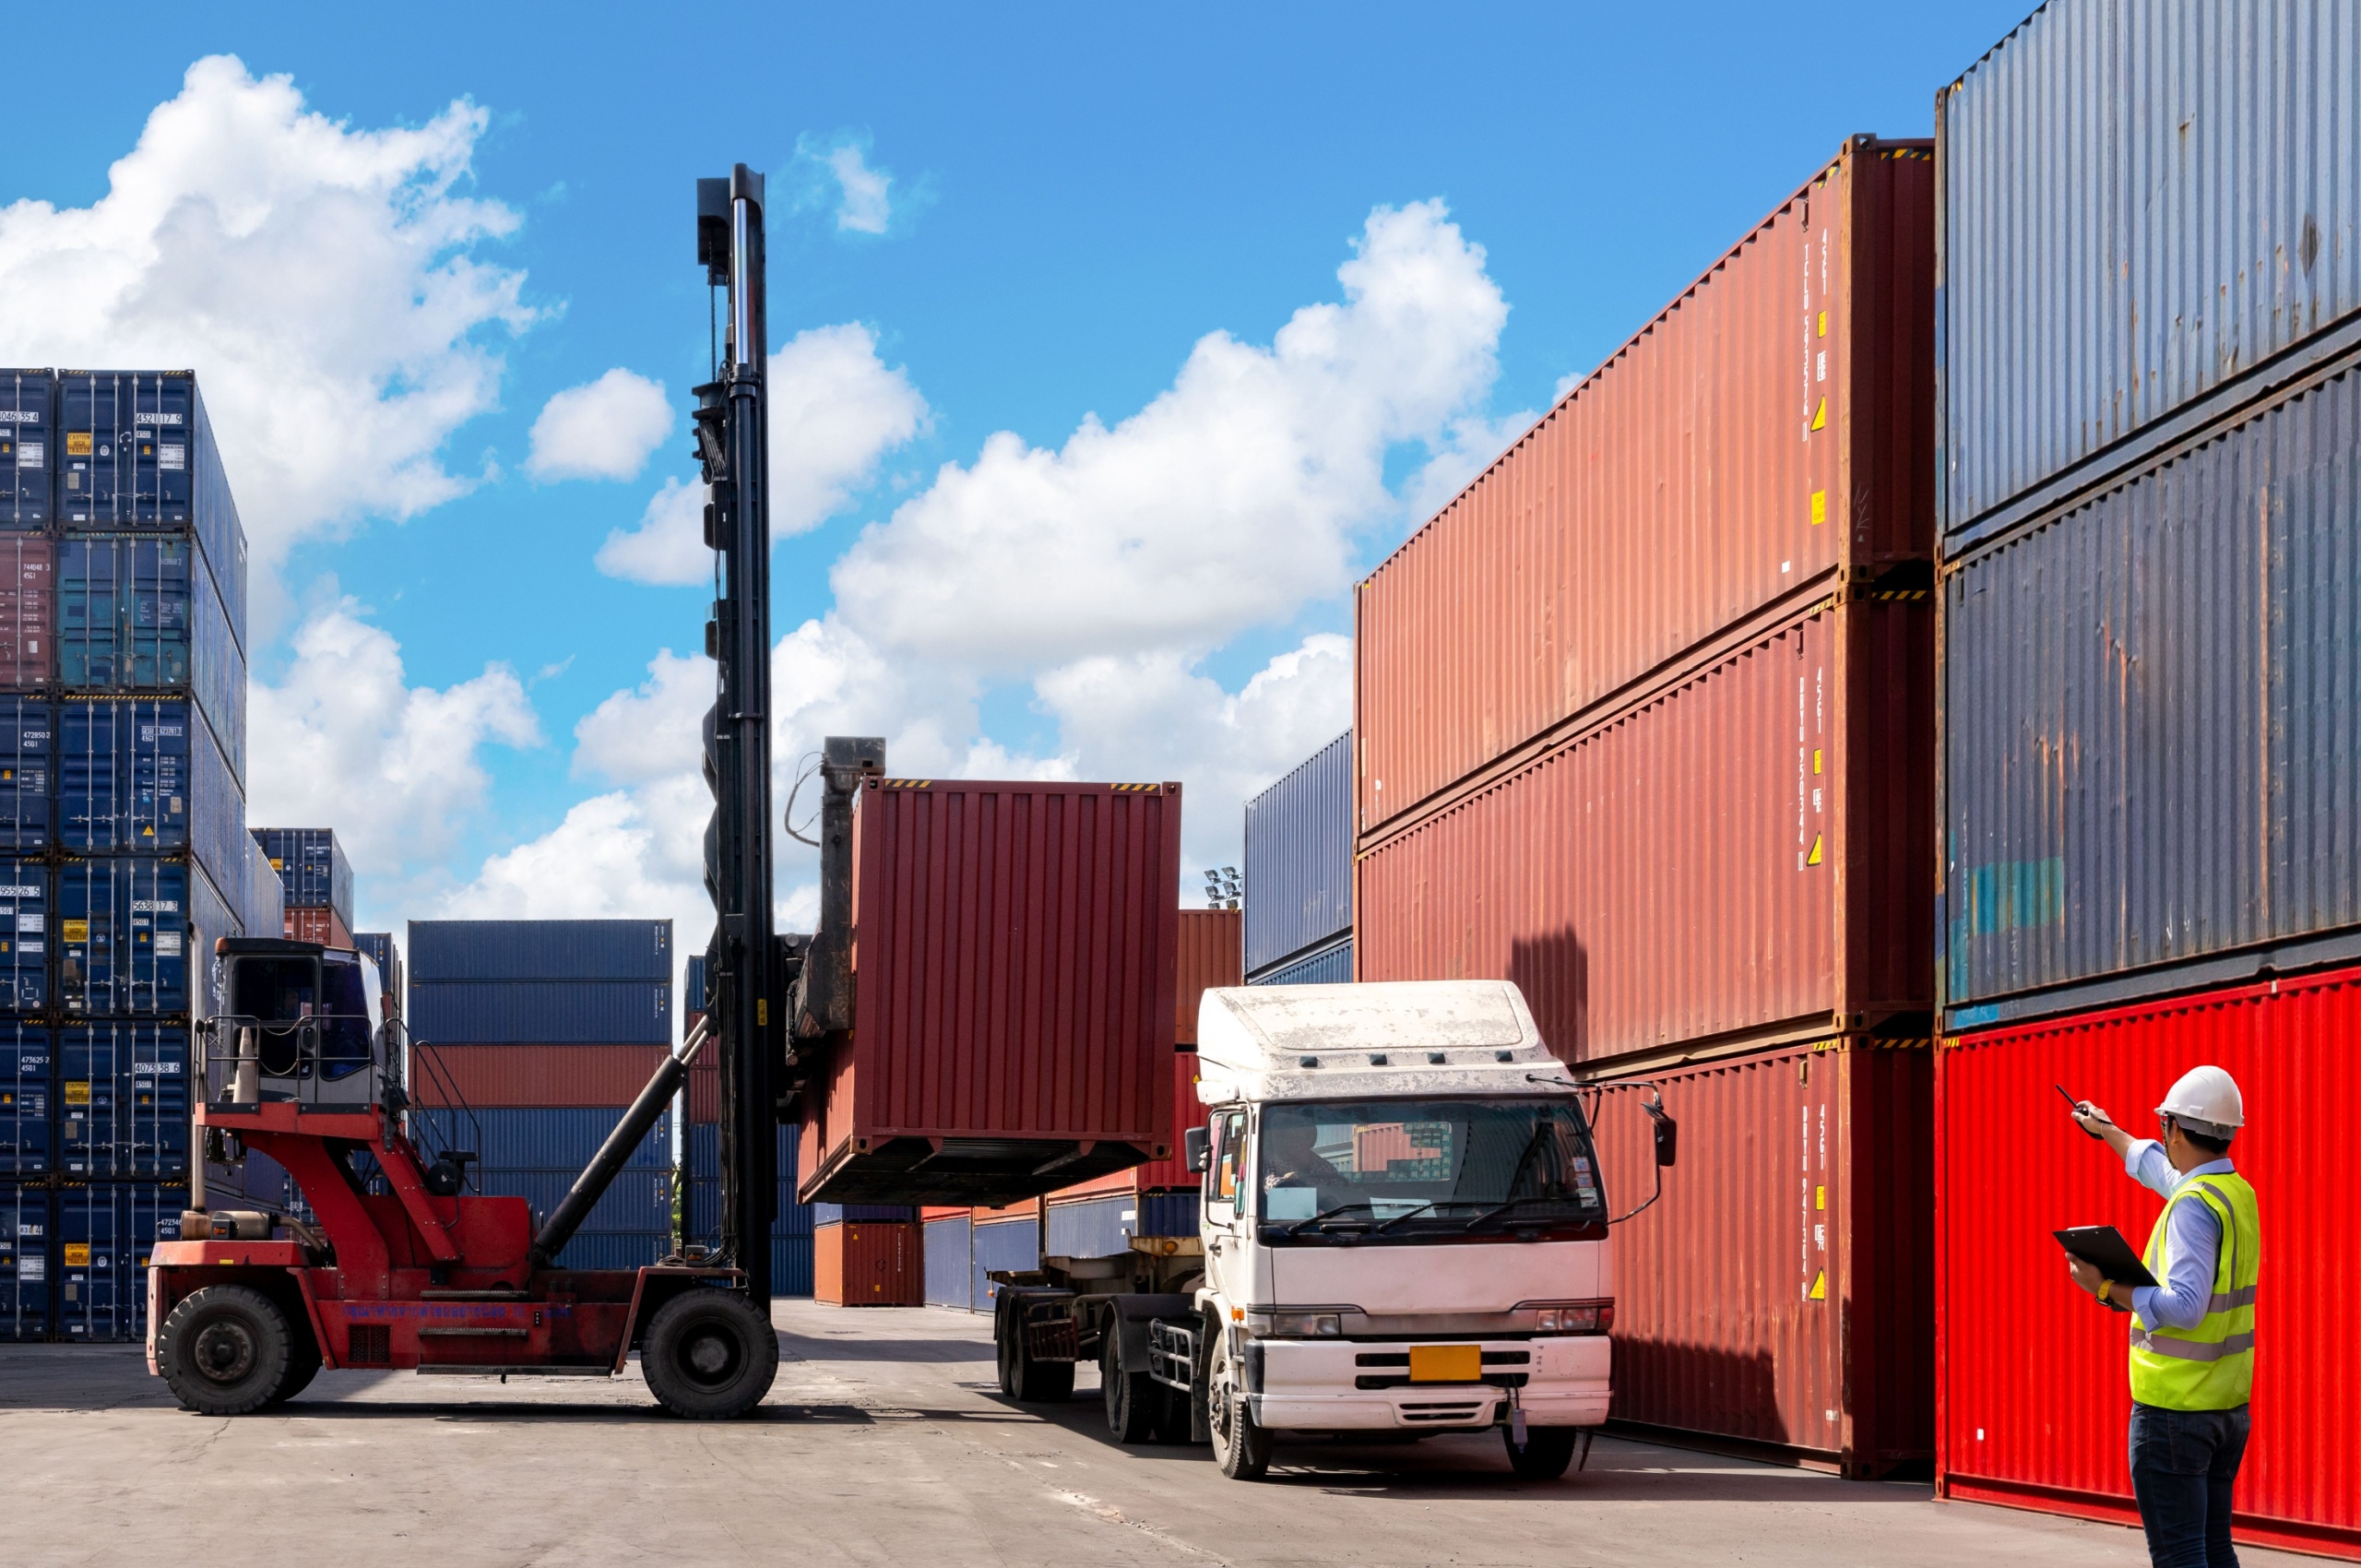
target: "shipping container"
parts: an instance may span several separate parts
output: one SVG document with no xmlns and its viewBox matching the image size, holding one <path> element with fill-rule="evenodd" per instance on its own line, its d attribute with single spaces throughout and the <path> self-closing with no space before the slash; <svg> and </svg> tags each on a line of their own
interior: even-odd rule
<svg viewBox="0 0 2361 1568">
<path fill-rule="evenodd" d="M 355 940 L 334 909 L 288 909 L 283 913 L 281 930 L 286 938 L 340 948 L 353 948 Z"/>
<path fill-rule="evenodd" d="M 284 931 L 285 910 L 281 881 L 260 844 L 249 840 L 248 873 L 245 887 L 247 903 L 239 915 L 245 934 L 260 935 Z"/>
<path fill-rule="evenodd" d="M 188 1205 L 190 1190 L 186 1183 L 136 1182 L 64 1185 L 54 1194 L 52 1257 L 56 1334 L 62 1339 L 94 1342 L 138 1342 L 146 1336 L 146 1274 L 156 1241 L 178 1240 L 180 1217 Z"/>
<path fill-rule="evenodd" d="M 384 987 L 384 1004 L 388 1017 L 402 1016 L 403 968 L 400 952 L 390 932 L 358 932 L 353 935 L 353 945 L 375 963 Z"/>
<path fill-rule="evenodd" d="M 18 534 L 0 534 L 0 686 L 19 690 L 45 690 L 54 685 L 58 671 L 56 543 L 46 538 Z"/>
<path fill-rule="evenodd" d="M 0 696 L 0 852 L 36 853 L 49 849 L 53 841 L 55 814 L 52 798 L 52 774 L 56 706 L 44 697 Z"/>
<path fill-rule="evenodd" d="M 1353 738 L 1349 730 L 1248 802 L 1244 814 L 1244 968 L 1249 975 L 1275 968 L 1348 933 L 1352 923 L 1351 878 L 1354 837 Z"/>
<path fill-rule="evenodd" d="M 213 738 L 184 699 L 75 699 L 57 703 L 56 782 L 59 844 L 72 855 L 190 853 L 233 905 L 243 909 L 253 865 L 252 845 L 243 829 L 243 795 Z"/>
<path fill-rule="evenodd" d="M 1653 674 L 1696 665 L 1726 633 L 1746 640 L 1831 590 L 1897 580 L 1922 588 L 1932 544 L 1932 162 L 1929 144 L 1859 137 L 1560 403 L 1356 588 L 1357 826 L 1370 833 L 1525 745 L 1547 746 Z"/>
<path fill-rule="evenodd" d="M 14 1018 L 0 1021 L 0 1180 L 39 1175 L 52 1170 L 54 1145 L 52 1133 L 53 1042 L 50 1029 Z"/>
<path fill-rule="evenodd" d="M 332 829 L 253 828 L 252 837 L 262 848 L 280 880 L 284 908 L 334 909 L 349 932 L 353 918 L 354 883 L 349 859 Z"/>
<path fill-rule="evenodd" d="M 1176 955 L 1175 1013 L 1173 1041 L 1177 1047 L 1192 1049 L 1196 1043 L 1198 1017 L 1203 992 L 1208 989 L 1233 987 L 1242 983 L 1241 911 L 1222 909 L 1178 910 L 1178 942 Z"/>
<path fill-rule="evenodd" d="M 1169 1154 L 1178 936 L 1180 786 L 871 779 L 856 794 L 853 828 L 854 1030 L 818 1070 L 803 1095 L 803 1198 L 844 1202 L 1004 1201 Z"/>
<path fill-rule="evenodd" d="M 814 1227 L 851 1223 L 912 1223 L 919 1218 L 916 1206 L 905 1205 L 843 1205 L 824 1203 L 812 1206 Z"/>
<path fill-rule="evenodd" d="M 921 1224 L 922 1304 L 973 1311 L 973 1264 L 971 1253 L 972 1218 L 966 1210 L 946 1215 L 924 1218 Z"/>
<path fill-rule="evenodd" d="M 2259 0 L 2222 6 L 2163 5 L 2152 0 L 2081 0 L 2043 6 L 1940 94 L 1936 113 L 1943 194 L 1940 272 L 1942 517 L 1952 548 L 2007 530 L 2141 456 L 2144 447 L 2214 422 L 2239 402 L 2361 336 L 2361 162 L 2349 107 L 2361 70 L 2361 35 L 2347 0 Z"/>
<path fill-rule="evenodd" d="M 0 1342 L 44 1340 L 50 1336 L 52 1322 L 49 1242 L 52 1225 L 52 1194 L 47 1188 L 0 1179 Z"/>
<path fill-rule="evenodd" d="M 205 1163 L 208 1207 L 240 1207 L 302 1215 L 309 1209 L 291 1175 L 274 1159 L 259 1151 L 246 1150 L 235 1164 L 208 1160 Z"/>
<path fill-rule="evenodd" d="M 718 1125 L 692 1123 L 683 1130 L 683 1239 L 707 1245 L 718 1245 L 720 1235 L 719 1167 L 719 1130 Z M 781 1126 L 777 1133 L 778 1194 L 772 1233 L 775 1239 L 809 1238 L 815 1225 L 815 1207 L 795 1201 L 797 1145 L 794 1128 Z"/>
<path fill-rule="evenodd" d="M 57 1077 L 58 1170 L 70 1180 L 118 1178 L 185 1178 L 189 1170 L 191 1122 L 190 1033 L 187 1025 L 115 1022 L 68 1024 L 53 1031 Z"/>
<path fill-rule="evenodd" d="M 58 546 L 57 595 L 58 684 L 66 690 L 86 693 L 175 693 L 193 697 L 236 777 L 245 778 L 246 668 L 218 592 L 188 539 L 168 538 L 68 538 Z"/>
<path fill-rule="evenodd" d="M 1924 1034 L 1930 1003 L 1931 802 L 1931 606 L 1923 595 L 1812 607 L 1802 616 L 1364 849 L 1358 867 L 1357 965 L 1360 980 L 1507 979 L 1520 985 L 1551 1049 L 1570 1062 L 1592 1062 L 1703 1043 L 1809 1038 L 1905 1017 L 1904 1029 Z"/>
<path fill-rule="evenodd" d="M 1679 1132 L 1679 1163 L 1662 1172 L 1662 1200 L 1612 1229 L 1615 1329 L 1612 1418 L 1662 1429 L 1770 1445 L 1856 1477 L 1929 1460 L 1933 1449 L 1930 1204 L 1932 1059 L 1928 1040 L 1879 1042 L 1854 1036 L 1649 1073 Z M 1652 1194 L 1657 1176 L 1643 1083 L 1622 1078 L 1605 1083 L 1596 1128 L 1612 1213 L 1629 1214 Z"/>
<path fill-rule="evenodd" d="M 669 992 L 674 977 L 671 921 L 668 920 L 598 920 L 590 921 L 412 921 L 409 928 L 409 963 L 413 982 L 471 981 L 644 981 L 660 983 Z"/>
<path fill-rule="evenodd" d="M 435 1146 L 475 1147 L 484 1170 L 522 1171 L 564 1170 L 579 1175 L 621 1121 L 622 1108 L 481 1108 L 469 1116 L 453 1110 L 420 1107 L 409 1111 L 414 1126 L 423 1127 Z M 633 1149 L 624 1169 L 662 1171 L 672 1167 L 670 1113 L 662 1115 Z"/>
<path fill-rule="evenodd" d="M 1944 971 L 1953 1028 L 2129 1000 L 2361 955 L 2361 591 L 2352 506 L 2361 478 L 2361 371 L 2352 362 L 2220 431 L 2165 450 L 2116 484 L 1947 567 L 1943 587 Z"/>
<path fill-rule="evenodd" d="M 569 1241 L 552 1265 L 560 1270 L 634 1270 L 661 1262 L 670 1253 L 670 1229 L 618 1232 L 580 1230 Z"/>
<path fill-rule="evenodd" d="M 988 1277 L 991 1273 L 1037 1270 L 1039 1266 L 1039 1225 L 1034 1206 L 1027 1206 L 1014 1218 L 993 1210 L 976 1210 L 970 1229 L 970 1310 L 987 1313 L 994 1311 L 1000 1286 Z"/>
<path fill-rule="evenodd" d="M 1247 983 L 1255 984 L 1348 984 L 1354 980 L 1353 942 L 1347 938 L 1261 973 Z"/>
<path fill-rule="evenodd" d="M 1128 1193 L 1195 1184 L 1197 1177 L 1187 1170 L 1182 1134 L 1189 1128 L 1204 1123 L 1207 1112 L 1195 1097 L 1199 1058 L 1193 1050 L 1181 1050 L 1172 1054 L 1173 1112 L 1165 1156 L 1064 1187 L 1049 1195 L 1053 1200 L 1083 1194 Z"/>
<path fill-rule="evenodd" d="M 534 1045 L 436 1044 L 414 1048 L 409 1092 L 414 1104 L 440 1108 L 456 1102 L 476 1108 L 623 1108 L 632 1104 L 669 1055 L 666 1047 L 640 1044 Z"/>
<path fill-rule="evenodd" d="M 823 1304 L 855 1307 L 922 1306 L 921 1235 L 916 1223 L 847 1223 L 818 1226 L 813 1234 L 813 1295 Z"/>
<path fill-rule="evenodd" d="M 70 532 L 177 532 L 195 536 L 231 616 L 235 642 L 243 647 L 248 548 L 205 407 L 190 373 L 60 372 L 59 424 L 61 445 L 53 463 L 56 515 Z"/>
<path fill-rule="evenodd" d="M 669 1044 L 673 1037 L 670 1011 L 671 982 L 564 980 L 429 981 L 416 974 L 415 953 L 407 998 L 407 1023 L 411 1037 L 434 1043 L 504 1044 Z"/>
<path fill-rule="evenodd" d="M 49 922 L 53 870 L 31 860 L 0 859 L 0 1012 L 21 1015 L 45 1012 L 50 1005 L 49 962 Z"/>
<path fill-rule="evenodd" d="M 52 463 L 54 445 L 54 373 L 44 369 L 0 369 L 0 529 L 27 529 L 46 527 L 53 518 Z"/>
<path fill-rule="evenodd" d="M 199 869 L 184 860 L 129 858 L 68 861 L 56 868 L 59 941 L 58 1003 L 66 1014 L 93 1016 L 175 1015 L 208 1011 L 208 979 L 213 942 L 234 930 L 228 905 Z M 32 886 L 36 879 L 19 873 L 19 884 Z"/>
<path fill-rule="evenodd" d="M 706 962 L 705 954 L 694 954 L 685 959 L 682 997 L 684 1034 L 707 1010 L 706 983 Z"/>
<path fill-rule="evenodd" d="M 807 1234 L 795 1236 L 775 1235 L 771 1241 L 771 1277 L 774 1297 L 813 1298 L 815 1290 L 814 1237 Z"/>
<path fill-rule="evenodd" d="M 2068 1280 L 2052 1230 L 2109 1223 L 2142 1247 L 2162 1201 L 2126 1177 L 2121 1161 L 2065 1120 L 2054 1084 L 2092 1100 L 2134 1134 L 2154 1134 L 2153 1108 L 2182 1072 L 2204 1063 L 2225 1067 L 2240 1085 L 2247 1121 L 2230 1156 L 2257 1191 L 2264 1238 L 2262 1288 L 2258 1291 L 2252 1430 L 2235 1494 L 2236 1535 L 2252 1543 L 2361 1559 L 2361 1431 L 2343 1395 L 2356 1359 L 2341 1274 L 2361 1216 L 2361 1190 L 2335 1163 L 2361 1099 L 2361 969 L 2347 968 L 1963 1036 L 1947 1041 L 1938 1066 L 1937 1186 L 1940 1491 L 1945 1495 L 2129 1523 L 2134 1518 L 2126 1458 L 2128 1319 L 2100 1309 Z"/>
<path fill-rule="evenodd" d="M 1199 1235 L 1198 1188 L 1175 1190 L 1143 1190 L 1121 1194 L 1078 1196 L 1057 1195 L 1048 1202 L 1043 1218 L 1046 1239 L 1042 1250 L 1046 1256 L 1074 1259 L 1120 1258 L 1130 1255 L 1134 1238 L 1193 1238 Z"/>
<path fill-rule="evenodd" d="M 669 1251 L 672 1229 L 673 1172 L 668 1166 L 659 1168 L 628 1168 L 617 1172 L 582 1223 L 580 1229 L 585 1234 L 648 1238 L 656 1246 L 650 1261 Z M 559 1206 L 581 1174 L 581 1168 L 536 1170 L 502 1167 L 485 1169 L 474 1176 L 483 1195 L 521 1197 L 529 1204 L 537 1225 Z"/>
</svg>

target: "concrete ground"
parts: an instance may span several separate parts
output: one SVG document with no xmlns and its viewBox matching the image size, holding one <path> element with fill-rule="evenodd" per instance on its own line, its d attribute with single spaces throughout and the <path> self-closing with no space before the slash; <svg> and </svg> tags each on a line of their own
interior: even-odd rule
<svg viewBox="0 0 2361 1568">
<path fill-rule="evenodd" d="M 699 1564 L 1796 1564 L 1800 1566 L 2057 1563 L 2131 1568 L 2147 1558 L 2135 1531 L 1933 1499 L 1927 1485 L 1860 1482 L 1615 1439 L 1600 1439 L 1584 1471 L 1548 1484 L 1515 1481 L 1491 1432 L 1398 1446 L 1283 1445 L 1269 1482 L 1228 1482 L 1201 1448 L 1121 1448 L 1109 1442 L 1088 1370 L 1071 1407 L 1045 1418 L 998 1396 L 986 1319 L 929 1309 L 843 1311 L 793 1301 L 777 1309 L 784 1358 L 777 1387 L 757 1419 L 724 1425 L 681 1423 L 658 1413 L 638 1380 L 485 1383 L 379 1373 L 326 1373 L 281 1414 L 210 1421 L 178 1411 L 135 1347 L 0 1347 L 0 1555 L 8 1565 L 261 1563 L 485 1565 L 693 1562 Z M 2304 1561 L 2250 1550 L 2251 1565 Z"/>
</svg>

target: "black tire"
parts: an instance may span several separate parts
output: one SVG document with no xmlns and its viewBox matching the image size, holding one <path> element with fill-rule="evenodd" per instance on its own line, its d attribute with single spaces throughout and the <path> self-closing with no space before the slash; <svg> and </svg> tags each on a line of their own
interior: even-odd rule
<svg viewBox="0 0 2361 1568">
<path fill-rule="evenodd" d="M 778 1370 L 778 1339 L 765 1315 L 738 1291 L 700 1286 L 687 1290 L 663 1304 L 651 1318 L 642 1341 L 642 1371 L 652 1394 L 668 1412 L 687 1420 L 732 1420 L 754 1408 L 768 1392 Z"/>
<path fill-rule="evenodd" d="M 1563 1476 L 1571 1464 L 1581 1429 L 1567 1427 L 1527 1427 L 1525 1444 L 1519 1448 L 1512 1429 L 1503 1428 L 1504 1442 L 1513 1471 L 1521 1479 L 1541 1480 L 1556 1479 Z"/>
<path fill-rule="evenodd" d="M 258 1290 L 240 1285 L 217 1285 L 195 1290 L 176 1305 L 157 1333 L 157 1360 L 163 1378 L 182 1408 L 206 1416 L 223 1417 L 246 1414 L 268 1405 L 288 1378 L 293 1336 L 280 1308 Z"/>
<path fill-rule="evenodd" d="M 1225 1336 L 1216 1345 L 1207 1385 L 1208 1419 L 1215 1457 L 1225 1477 L 1240 1480 L 1257 1480 L 1266 1476 L 1272 1451 L 1272 1434 L 1254 1420 L 1246 1393 L 1234 1385 Z"/>
<path fill-rule="evenodd" d="M 1121 1320 L 1110 1315 L 1104 1333 L 1100 1369 L 1103 1399 L 1110 1433 L 1119 1443 L 1142 1445 L 1157 1440 L 1166 1422 L 1165 1390 L 1144 1371 L 1126 1373 L 1121 1368 Z"/>
<path fill-rule="evenodd" d="M 1014 1316 L 1004 1301 L 996 1303 L 994 1332 L 996 1370 L 999 1390 L 1004 1397 L 1014 1397 L 1016 1388 Z"/>
<path fill-rule="evenodd" d="M 1012 1396 L 1021 1404 L 1061 1404 L 1072 1401 L 1075 1370 L 1074 1362 L 1036 1360 L 1031 1354 L 1024 1330 L 1022 1314 L 1016 1316 L 1012 1372 Z"/>
<path fill-rule="evenodd" d="M 324 1364 L 316 1340 L 306 1324 L 291 1327 L 291 1340 L 288 1370 L 267 1402 L 271 1408 L 280 1406 L 300 1396 L 314 1381 Z"/>
</svg>

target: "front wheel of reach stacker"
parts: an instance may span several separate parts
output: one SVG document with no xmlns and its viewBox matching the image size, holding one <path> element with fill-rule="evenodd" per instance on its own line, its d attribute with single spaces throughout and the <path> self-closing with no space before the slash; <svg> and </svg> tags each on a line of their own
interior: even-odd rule
<svg viewBox="0 0 2361 1568">
<path fill-rule="evenodd" d="M 248 1414 L 268 1403 L 286 1381 L 292 1351 L 291 1329 L 279 1307 L 258 1290 L 240 1285 L 218 1285 L 198 1289 L 179 1301 L 157 1334 L 157 1360 L 166 1383 L 183 1408 L 209 1417 Z"/>
<path fill-rule="evenodd" d="M 757 1406 L 772 1385 L 778 1365 L 777 1338 L 765 1316 L 743 1294 L 713 1287 L 686 1290 L 659 1308 L 649 1322 L 642 1345 L 642 1368 L 652 1395 L 671 1414 L 694 1420 L 726 1420 L 739 1417 Z"/>
</svg>

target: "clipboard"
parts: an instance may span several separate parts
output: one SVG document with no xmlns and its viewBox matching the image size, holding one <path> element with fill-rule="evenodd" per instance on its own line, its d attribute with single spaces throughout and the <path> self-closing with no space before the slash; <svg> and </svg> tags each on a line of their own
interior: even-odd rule
<svg viewBox="0 0 2361 1568">
<path fill-rule="evenodd" d="M 2159 1284 L 2118 1229 L 2111 1226 L 2069 1228 L 2052 1233 L 2069 1255 L 2095 1265 L 2106 1278 L 2118 1284 L 2151 1287 Z M 2120 1312 L 2128 1310 L 2111 1301 L 2106 1303 L 2111 1310 Z"/>
</svg>

